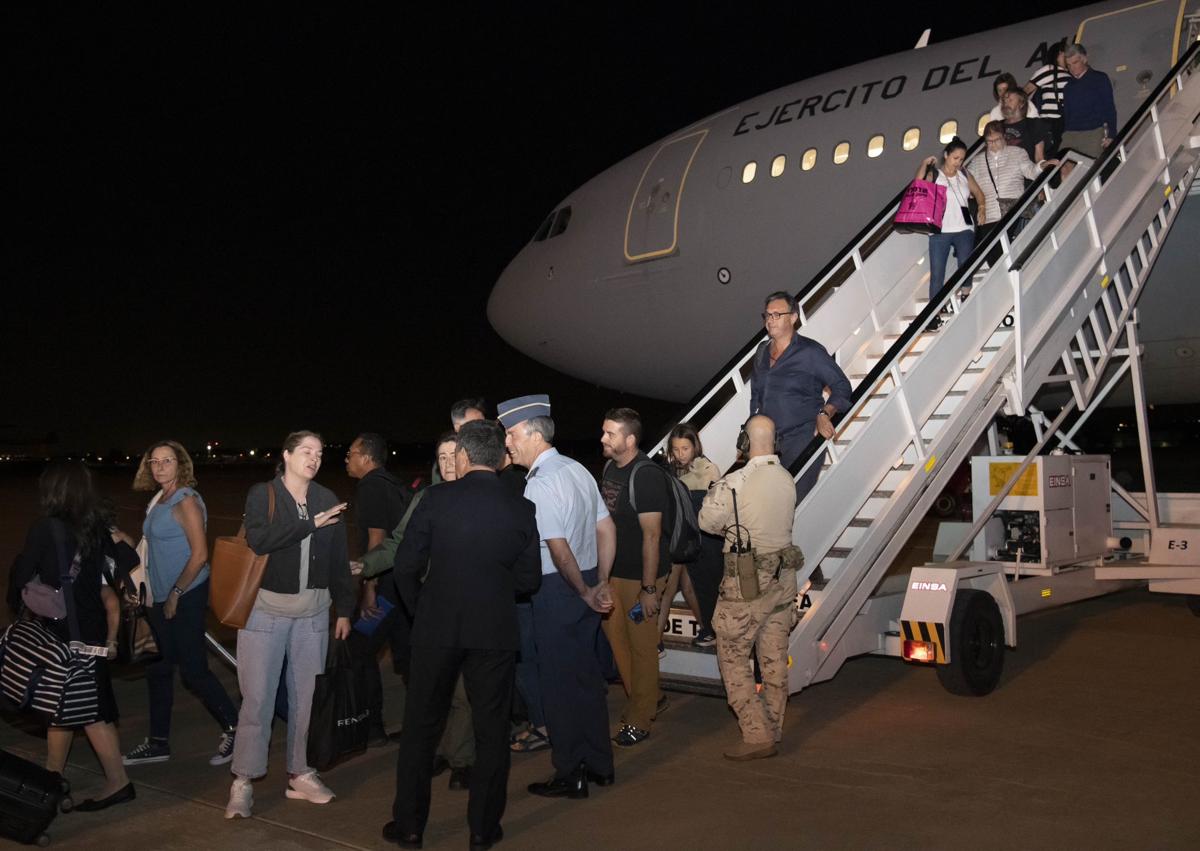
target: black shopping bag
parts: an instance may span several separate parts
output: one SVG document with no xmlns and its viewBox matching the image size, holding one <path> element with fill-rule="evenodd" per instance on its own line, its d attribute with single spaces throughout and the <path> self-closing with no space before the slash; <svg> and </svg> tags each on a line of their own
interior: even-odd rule
<svg viewBox="0 0 1200 851">
<path fill-rule="evenodd" d="M 307 745 L 307 759 L 309 766 L 320 771 L 327 770 L 341 760 L 366 750 L 369 726 L 369 710 L 366 699 L 365 676 L 361 663 L 354 662 L 346 640 L 332 640 L 324 673 L 316 677 Z"/>
</svg>

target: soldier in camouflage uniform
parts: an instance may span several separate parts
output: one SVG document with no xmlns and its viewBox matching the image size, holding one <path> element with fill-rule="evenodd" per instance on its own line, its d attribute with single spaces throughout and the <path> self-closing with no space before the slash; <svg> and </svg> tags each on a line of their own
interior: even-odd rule
<svg viewBox="0 0 1200 851">
<path fill-rule="evenodd" d="M 704 499 L 699 518 L 701 527 L 712 534 L 725 534 L 726 570 L 713 620 L 719 664 L 729 703 L 738 718 L 743 741 L 725 752 L 726 759 L 747 760 L 773 756 L 781 739 L 787 696 L 788 637 L 796 622 L 797 569 L 804 563 L 799 549 L 792 545 L 792 525 L 796 502 L 794 481 L 775 453 L 775 427 L 766 416 L 754 416 L 745 424 L 749 440 L 749 462 L 713 485 Z M 747 599 L 737 569 L 734 499 L 735 492 L 742 543 L 751 545 L 759 594 L 753 599 Z M 751 654 L 752 648 L 756 650 L 762 677 L 762 694 L 756 691 Z"/>
</svg>

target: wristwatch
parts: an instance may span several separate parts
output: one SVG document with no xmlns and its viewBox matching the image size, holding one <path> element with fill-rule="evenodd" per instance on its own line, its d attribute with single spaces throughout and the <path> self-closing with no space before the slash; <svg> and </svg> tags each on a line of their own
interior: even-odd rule
<svg viewBox="0 0 1200 851">
<path fill-rule="evenodd" d="M 653 595 L 657 593 L 657 589 L 656 585 L 642 585 L 640 590 L 644 593 L 651 594 Z"/>
<path fill-rule="evenodd" d="M 181 596 L 185 592 L 179 586 L 175 585 L 172 589 L 170 593 Z"/>
</svg>

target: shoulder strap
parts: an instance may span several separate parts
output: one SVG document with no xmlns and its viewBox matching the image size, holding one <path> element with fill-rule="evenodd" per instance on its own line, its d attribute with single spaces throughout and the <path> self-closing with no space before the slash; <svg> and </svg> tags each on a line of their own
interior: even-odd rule
<svg viewBox="0 0 1200 851">
<path fill-rule="evenodd" d="M 60 586 L 67 615 L 69 636 L 72 642 L 81 641 L 80 636 L 73 592 L 73 582 L 77 572 L 74 568 L 80 557 L 78 551 L 73 559 L 68 561 L 65 530 L 65 524 L 56 518 L 52 521 L 52 527 L 60 570 Z"/>
<path fill-rule="evenodd" d="M 629 486 L 629 494 L 630 504 L 636 514 L 637 512 L 634 491 L 634 483 L 638 470 L 651 463 L 648 459 L 642 459 L 635 462 L 630 473 Z"/>
<path fill-rule="evenodd" d="M 268 523 L 272 522 L 274 517 L 276 500 L 274 485 L 274 479 L 266 483 L 268 488 Z M 246 536 L 246 531 L 244 519 L 240 527 L 236 536 L 244 540 Z"/>
<path fill-rule="evenodd" d="M 998 187 L 995 180 L 990 163 L 990 159 L 986 150 L 983 153 L 983 154 L 990 178 L 998 199 L 999 195 Z"/>
</svg>

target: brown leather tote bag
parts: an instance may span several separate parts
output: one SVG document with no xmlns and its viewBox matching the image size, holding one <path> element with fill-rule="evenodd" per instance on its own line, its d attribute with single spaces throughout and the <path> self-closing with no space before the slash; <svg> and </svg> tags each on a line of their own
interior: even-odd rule
<svg viewBox="0 0 1200 851">
<path fill-rule="evenodd" d="M 224 536 L 216 538 L 210 560 L 210 608 L 222 624 L 239 629 L 244 628 L 255 603 L 269 555 L 257 555 L 248 545 L 245 538 L 245 528 L 244 523 L 237 536 Z M 268 487 L 268 522 L 273 521 L 276 500 L 274 482 L 269 482 Z"/>
</svg>

